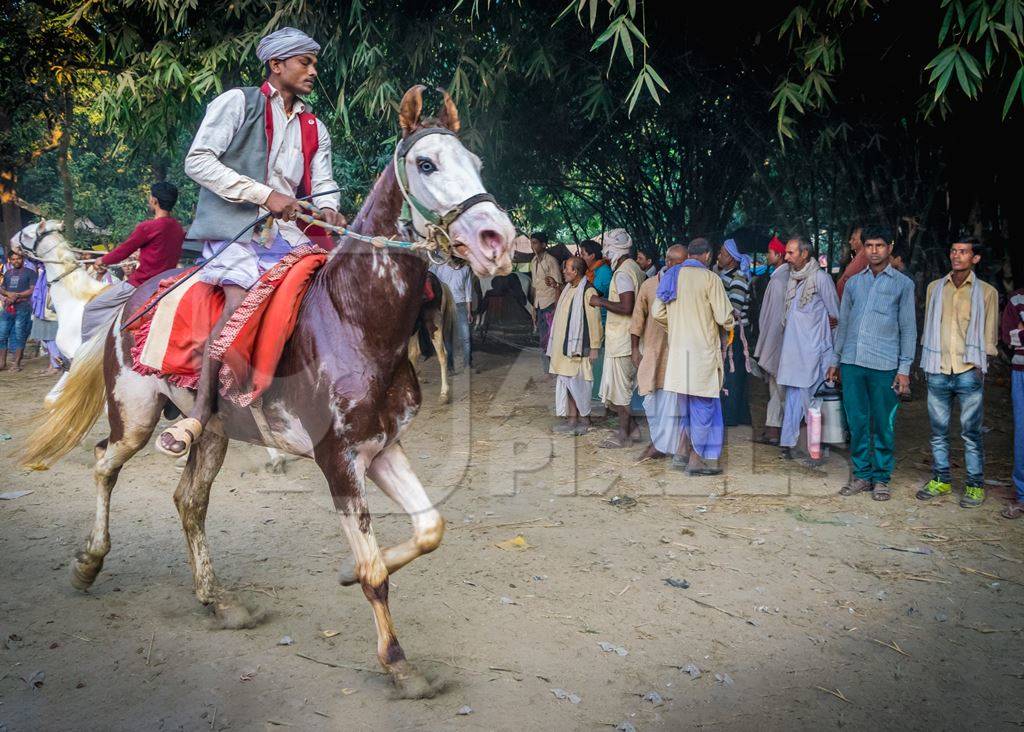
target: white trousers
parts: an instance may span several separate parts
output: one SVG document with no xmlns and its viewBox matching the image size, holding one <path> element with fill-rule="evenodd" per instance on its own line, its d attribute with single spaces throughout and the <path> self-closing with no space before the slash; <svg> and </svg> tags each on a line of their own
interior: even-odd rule
<svg viewBox="0 0 1024 732">
<path fill-rule="evenodd" d="M 679 410 L 679 398 L 678 394 L 664 390 L 657 390 L 643 397 L 643 405 L 647 418 L 652 443 L 656 450 L 664 454 L 672 454 L 676 452 L 682 430 L 682 423 Z"/>
<path fill-rule="evenodd" d="M 569 397 L 574 401 L 580 416 L 589 416 L 591 412 L 591 398 L 592 382 L 583 378 L 581 374 L 577 374 L 574 378 L 562 375 L 557 376 L 555 387 L 555 403 L 556 415 L 560 417 L 568 416 Z"/>
</svg>

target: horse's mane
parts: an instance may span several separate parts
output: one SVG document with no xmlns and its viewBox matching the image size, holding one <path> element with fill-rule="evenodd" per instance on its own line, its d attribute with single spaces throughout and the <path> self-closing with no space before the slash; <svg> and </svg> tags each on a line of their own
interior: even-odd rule
<svg viewBox="0 0 1024 732">
<path fill-rule="evenodd" d="M 88 275 L 84 269 L 80 268 L 63 277 L 58 284 L 62 285 L 73 298 L 88 302 L 110 286 L 101 282 Z M 77 259 L 60 231 L 54 231 L 49 234 L 56 239 L 58 243 L 49 258 L 59 261 L 70 266 L 77 264 Z"/>
</svg>

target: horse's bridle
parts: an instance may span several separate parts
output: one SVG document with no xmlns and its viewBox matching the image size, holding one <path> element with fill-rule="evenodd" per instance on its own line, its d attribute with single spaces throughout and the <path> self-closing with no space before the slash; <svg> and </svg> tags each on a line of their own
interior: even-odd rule
<svg viewBox="0 0 1024 732">
<path fill-rule="evenodd" d="M 434 243 L 445 256 L 450 259 L 453 253 L 450 232 L 451 225 L 468 210 L 478 204 L 487 202 L 498 206 L 494 196 L 486 192 L 479 193 L 466 198 L 443 214 L 438 214 L 412 194 L 409 188 L 406 170 L 406 157 L 415 143 L 427 136 L 435 134 L 457 136 L 455 132 L 443 127 L 428 127 L 417 130 L 399 142 L 395 149 L 393 163 L 398 186 L 404 200 L 400 220 L 410 226 L 417 236 Z M 426 232 L 421 232 L 416 229 L 413 216 L 413 209 L 426 221 Z"/>
<path fill-rule="evenodd" d="M 57 228 L 45 231 L 40 235 L 36 236 L 30 248 L 26 245 L 22 236 L 22 232 L 19 232 L 19 248 L 24 258 L 37 263 L 46 264 L 54 264 L 71 265 L 67 270 L 51 280 L 48 280 L 48 286 L 55 284 L 78 269 L 82 268 L 82 264 L 76 259 L 73 264 L 63 260 L 42 259 L 36 255 L 37 249 L 40 242 L 49 236 L 58 232 Z"/>
</svg>

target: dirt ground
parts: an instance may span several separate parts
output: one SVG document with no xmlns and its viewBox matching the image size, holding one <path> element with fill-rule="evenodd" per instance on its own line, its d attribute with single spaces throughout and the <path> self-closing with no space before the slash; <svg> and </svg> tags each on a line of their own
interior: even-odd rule
<svg viewBox="0 0 1024 732">
<path fill-rule="evenodd" d="M 912 496 L 927 474 L 927 424 L 921 383 L 898 417 L 899 466 L 891 503 L 834 496 L 846 473 L 841 454 L 814 470 L 781 464 L 771 448 L 749 446 L 749 430 L 730 431 L 727 480 L 683 477 L 660 463 L 633 464 L 638 451 L 599 451 L 600 432 L 577 439 L 550 435 L 550 386 L 539 379 L 537 356 L 483 353 L 476 373 L 458 376 L 452 405 L 436 407 L 436 365 L 425 369 L 425 405 L 405 446 L 450 524 L 442 548 L 393 575 L 391 606 L 406 654 L 443 688 L 432 700 L 398 701 L 376 663 L 371 611 L 359 588 L 340 588 L 335 574 L 347 551 L 322 477 L 310 461 L 290 462 L 284 477 L 266 473 L 264 450 L 234 445 L 215 488 L 207 524 L 219 577 L 269 613 L 266 622 L 251 631 L 216 631 L 193 595 L 183 539 L 171 496 L 179 475 L 170 461 L 148 448 L 127 465 L 113 494 L 111 554 L 92 591 L 79 594 L 69 586 L 69 561 L 85 539 L 95 505 L 90 469 L 91 444 L 104 435 L 102 421 L 85 444 L 46 472 L 26 472 L 11 460 L 51 379 L 36 375 L 38 360 L 20 374 L 0 373 L 0 458 L 1 492 L 31 490 L 32 494 L 0 502 L 0 730 L 501 729 L 633 729 L 1010 728 L 1024 725 L 1023 525 L 997 517 L 1006 488 L 990 486 L 988 503 L 974 511 L 959 509 L 955 497 L 924 505 Z M 988 478 L 1008 482 L 1012 425 L 1007 388 L 989 383 L 986 407 Z M 374 490 L 375 528 L 382 545 L 405 539 L 410 527 Z M 755 421 L 763 417 L 764 390 L 755 386 Z M 526 546 L 496 546 L 521 535 Z M 688 589 L 670 586 L 665 579 L 686 580 Z"/>
</svg>

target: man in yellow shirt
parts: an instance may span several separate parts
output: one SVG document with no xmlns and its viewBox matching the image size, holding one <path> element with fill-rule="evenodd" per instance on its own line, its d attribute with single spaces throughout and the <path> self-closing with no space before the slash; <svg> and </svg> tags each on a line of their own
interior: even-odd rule
<svg viewBox="0 0 1024 732">
<path fill-rule="evenodd" d="M 617 433 L 600 444 L 601 448 L 619 448 L 631 446 L 633 435 L 639 433 L 639 428 L 632 419 L 630 407 L 633 393 L 636 386 L 636 367 L 632 360 L 631 338 L 629 330 L 637 292 L 645 277 L 639 266 L 631 257 L 632 239 L 624 229 L 613 229 L 602 234 L 602 254 L 612 265 L 613 273 L 607 299 L 595 293 L 590 299 L 591 304 L 606 311 L 604 356 L 599 395 L 602 401 L 619 416 Z"/>
<path fill-rule="evenodd" d="M 952 492 L 948 435 L 953 399 L 959 400 L 961 431 L 964 443 L 967 478 L 960 504 L 963 508 L 979 507 L 984 501 L 984 457 L 982 441 L 983 404 L 983 385 L 989 357 L 997 355 L 998 314 L 998 294 L 994 287 L 980 280 L 974 271 L 981 258 L 983 245 L 976 239 L 966 238 L 950 246 L 951 273 L 930 284 L 927 290 L 922 347 L 921 366 L 926 375 L 928 387 L 928 410 L 932 433 L 933 479 L 916 494 L 919 499 L 928 500 Z"/>
<path fill-rule="evenodd" d="M 667 327 L 668 358 L 663 388 L 678 395 L 678 409 L 683 436 L 672 463 L 675 469 L 684 470 L 689 475 L 716 475 L 722 472 L 719 461 L 726 437 L 720 398 L 724 377 L 723 340 L 735 325 L 732 307 L 721 279 L 708 268 L 711 260 L 711 245 L 706 241 L 693 241 L 689 246 L 687 260 L 662 275 L 651 310 L 651 318 Z"/>
</svg>

